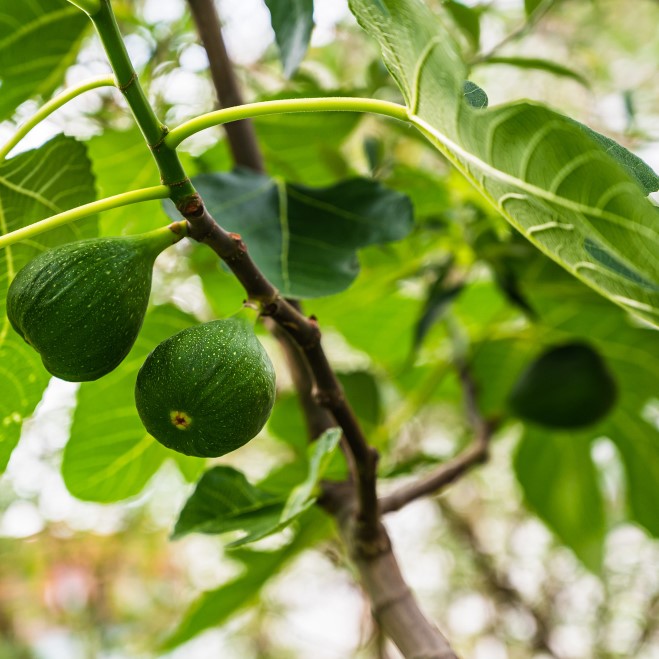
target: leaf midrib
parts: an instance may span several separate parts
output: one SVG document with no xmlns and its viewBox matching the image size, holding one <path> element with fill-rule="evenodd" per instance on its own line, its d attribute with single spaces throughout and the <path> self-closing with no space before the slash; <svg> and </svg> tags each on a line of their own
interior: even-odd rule
<svg viewBox="0 0 659 659">
<path fill-rule="evenodd" d="M 440 143 L 442 152 L 464 175 L 468 175 L 471 182 L 489 199 L 493 199 L 486 188 L 479 183 L 452 153 L 457 153 L 467 161 L 473 164 L 487 175 L 525 191 L 530 194 L 538 197 L 579 214 L 591 215 L 636 232 L 659 242 L 659 231 L 655 231 L 648 227 L 634 223 L 632 227 L 620 216 L 598 208 L 573 201 L 541 188 L 500 170 L 484 161 L 456 143 L 417 115 L 409 114 L 409 119 L 423 133 L 431 136 Z M 491 201 L 498 211 L 509 217 L 508 213 L 497 203 Z M 593 154 L 598 154 L 599 150 L 593 148 Z M 523 228 L 526 233 L 530 228 Z"/>
</svg>

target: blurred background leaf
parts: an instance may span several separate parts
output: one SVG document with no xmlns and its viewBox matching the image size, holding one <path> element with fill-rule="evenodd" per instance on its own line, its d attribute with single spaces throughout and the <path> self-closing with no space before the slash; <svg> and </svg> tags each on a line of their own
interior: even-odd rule
<svg viewBox="0 0 659 659">
<path fill-rule="evenodd" d="M 4 234 L 59 212 L 95 200 L 94 181 L 85 147 L 71 138 L 57 137 L 42 146 L 0 163 L 0 228 Z M 82 222 L 68 225 L 41 234 L 35 238 L 0 250 L 0 311 L 2 318 L 0 333 L 0 359 L 2 376 L 0 380 L 0 473 L 5 469 L 11 453 L 19 439 L 23 420 L 32 414 L 50 379 L 37 352 L 27 345 L 13 330 L 6 315 L 6 297 L 9 286 L 17 272 L 30 260 L 47 248 L 74 240 L 91 237 L 97 234 L 97 222 L 95 218 L 88 218 Z"/>
<path fill-rule="evenodd" d="M 10 0 L 3 0 L 0 4 L 0 80 L 2 87 L 0 98 L 0 119 L 8 118 L 13 114 L 20 103 L 35 96 L 46 98 L 63 83 L 68 67 L 74 63 L 83 37 L 90 29 L 88 18 L 78 9 L 65 0 L 36 0 L 26 3 L 15 3 Z"/>
</svg>

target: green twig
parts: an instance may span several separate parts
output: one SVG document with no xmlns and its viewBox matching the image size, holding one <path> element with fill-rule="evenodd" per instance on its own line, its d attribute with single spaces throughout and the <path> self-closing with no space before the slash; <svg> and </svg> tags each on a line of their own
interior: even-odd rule
<svg viewBox="0 0 659 659">
<path fill-rule="evenodd" d="M 554 6 L 555 0 L 543 0 L 536 8 L 526 19 L 523 23 L 507 35 L 487 52 L 476 56 L 469 64 L 472 65 L 483 63 L 494 56 L 506 45 L 525 36 L 548 12 Z"/>
<path fill-rule="evenodd" d="M 161 185 L 123 193 L 77 207 L 44 219 L 35 223 L 0 236 L 0 248 L 6 247 L 17 242 L 27 239 L 52 229 L 95 214 L 104 211 L 139 202 L 169 198 L 170 194 L 169 188 Z"/>
<path fill-rule="evenodd" d="M 382 115 L 405 121 L 409 120 L 406 106 L 390 102 L 374 99 L 347 97 L 325 97 L 320 98 L 286 99 L 252 103 L 211 112 L 192 119 L 171 130 L 165 139 L 165 145 L 173 149 L 177 147 L 187 138 L 199 132 L 208 128 L 243 119 L 275 114 L 311 112 L 364 112 Z"/>
<path fill-rule="evenodd" d="M 37 125 L 57 110 L 73 99 L 87 91 L 101 87 L 110 86 L 115 86 L 115 82 L 112 76 L 104 76 L 93 78 L 74 87 L 67 89 L 47 102 L 33 115 L 23 124 L 19 127 L 15 133 L 0 149 L 0 162 L 5 159 L 12 149 Z"/>
<path fill-rule="evenodd" d="M 196 193 L 186 174 L 175 150 L 163 141 L 168 132 L 168 128 L 159 121 L 140 83 L 136 72 L 129 57 L 109 0 L 101 0 L 101 8 L 90 17 L 96 29 L 115 75 L 118 88 L 124 96 L 159 168 L 162 183 L 170 188 L 170 197 L 178 206 Z"/>
</svg>

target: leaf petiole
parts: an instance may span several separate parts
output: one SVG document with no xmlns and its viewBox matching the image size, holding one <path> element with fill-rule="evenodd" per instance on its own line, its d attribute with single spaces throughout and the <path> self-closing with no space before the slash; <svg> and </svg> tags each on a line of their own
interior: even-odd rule
<svg viewBox="0 0 659 659">
<path fill-rule="evenodd" d="M 0 249 L 15 243 L 35 236 L 44 232 L 100 212 L 139 202 L 163 199 L 170 197 L 170 189 L 166 186 L 160 185 L 119 194 L 83 205 L 57 214 L 27 226 L 0 236 Z"/>
<path fill-rule="evenodd" d="M 76 86 L 65 90 L 40 107 L 38 111 L 19 127 L 12 137 L 0 148 L 0 163 L 4 160 L 15 146 L 36 126 L 54 112 L 76 97 L 90 90 L 106 86 L 115 86 L 115 81 L 113 76 L 103 76 L 90 79 Z"/>
<path fill-rule="evenodd" d="M 208 113 L 192 119 L 171 130 L 163 142 L 170 148 L 175 149 L 187 138 L 199 132 L 208 128 L 239 120 L 274 114 L 313 112 L 363 112 L 383 115 L 403 121 L 408 121 L 408 111 L 406 107 L 396 103 L 374 99 L 347 97 L 324 97 L 318 98 L 286 99 L 260 102 L 231 107 Z"/>
</svg>

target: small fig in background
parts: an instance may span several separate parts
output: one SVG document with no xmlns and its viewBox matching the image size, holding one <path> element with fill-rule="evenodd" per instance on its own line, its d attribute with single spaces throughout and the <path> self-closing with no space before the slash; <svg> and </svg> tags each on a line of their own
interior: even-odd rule
<svg viewBox="0 0 659 659">
<path fill-rule="evenodd" d="M 150 353 L 138 374 L 136 385 L 136 408 L 147 431 L 166 447 L 188 455 L 202 457 L 218 457 L 243 446 L 261 430 L 270 415 L 275 399 L 275 372 L 269 357 L 247 322 L 236 319 L 214 321 L 185 329 L 161 343 Z"/>
<path fill-rule="evenodd" d="M 523 372 L 510 393 L 508 402 L 512 412 L 522 419 L 552 428 L 577 428 L 591 425 L 601 420 L 610 412 L 617 398 L 617 386 L 603 359 L 591 346 L 581 342 L 574 342 L 550 348 L 543 353 Z"/>
<path fill-rule="evenodd" d="M 64 380 L 79 382 L 98 379 L 118 366 L 133 346 L 143 322 L 151 289 L 153 264 L 159 253 L 182 238 L 184 234 L 182 222 L 150 232 L 134 236 L 89 239 L 56 247 L 40 254 L 21 269 L 10 285 L 7 296 L 7 314 L 12 326 L 24 340 L 40 354 L 45 367 L 52 374 Z"/>
</svg>

